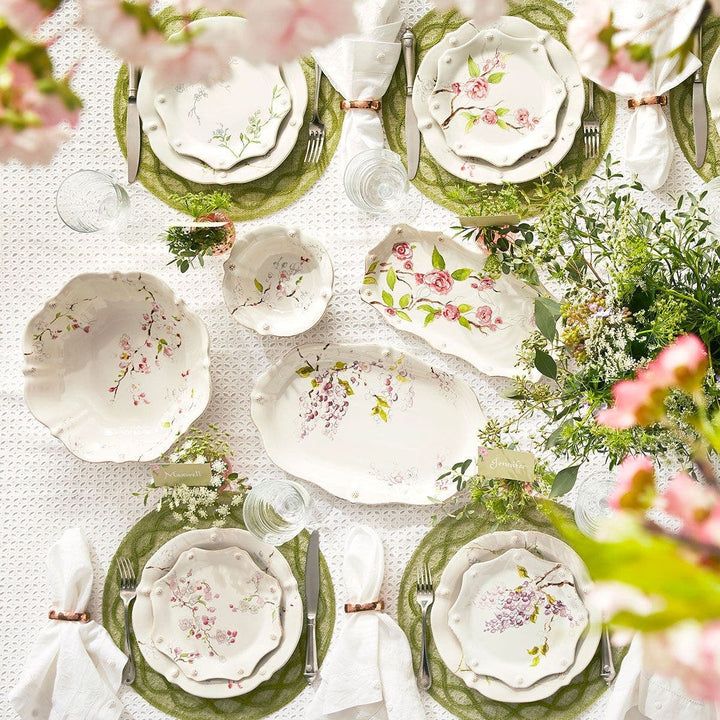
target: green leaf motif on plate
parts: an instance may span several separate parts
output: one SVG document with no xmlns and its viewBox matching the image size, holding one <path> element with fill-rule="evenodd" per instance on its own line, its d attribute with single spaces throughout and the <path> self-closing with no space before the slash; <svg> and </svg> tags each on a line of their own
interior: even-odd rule
<svg viewBox="0 0 720 720">
<path fill-rule="evenodd" d="M 394 290 L 396 283 L 396 273 L 394 269 L 390 267 L 387 274 L 386 280 L 387 284 L 391 291 Z"/>
<path fill-rule="evenodd" d="M 368 284 L 366 285 L 373 284 L 377 284 L 377 282 L 375 278 L 371 276 L 366 276 L 363 280 L 363 284 Z"/>
<path fill-rule="evenodd" d="M 458 318 L 458 323 L 463 327 L 471 331 L 472 327 L 470 323 L 467 318 L 461 316 L 461 317 Z"/>
<path fill-rule="evenodd" d="M 499 84 L 504 77 L 505 73 L 503 72 L 498 72 L 490 74 L 487 78 L 487 81 L 492 84 Z"/>
<path fill-rule="evenodd" d="M 434 246 L 432 256 L 432 264 L 433 268 L 440 270 L 444 270 L 446 266 L 445 260 L 441 254 L 438 250 L 436 246 Z"/>
<path fill-rule="evenodd" d="M 474 59 L 470 56 L 468 56 L 468 72 L 471 77 L 479 77 L 481 74 L 481 70 L 479 66 Z"/>
<path fill-rule="evenodd" d="M 400 308 L 407 308 L 410 303 L 411 299 L 411 295 L 409 293 L 404 295 L 400 298 L 399 303 Z"/>
<path fill-rule="evenodd" d="M 452 278 L 457 281 L 463 281 L 468 279 L 473 272 L 473 270 L 468 268 L 461 268 L 452 272 L 451 275 Z"/>
<path fill-rule="evenodd" d="M 255 288 L 256 288 L 258 292 L 263 293 L 264 288 L 263 287 L 261 283 L 256 279 L 254 281 Z"/>
<path fill-rule="evenodd" d="M 412 320 L 410 316 L 405 312 L 401 310 L 397 310 L 399 311 L 396 311 L 396 316 L 408 322 L 412 322 Z"/>
<path fill-rule="evenodd" d="M 393 297 L 387 292 L 383 290 L 382 295 L 382 299 L 386 306 L 391 307 L 395 306 L 394 305 Z"/>
</svg>

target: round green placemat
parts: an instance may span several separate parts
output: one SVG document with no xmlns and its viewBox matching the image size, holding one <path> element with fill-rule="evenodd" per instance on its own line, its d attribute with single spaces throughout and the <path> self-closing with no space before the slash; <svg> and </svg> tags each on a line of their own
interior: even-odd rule
<svg viewBox="0 0 720 720">
<path fill-rule="evenodd" d="M 615 119 L 615 96 L 595 86 L 595 109 L 601 121 L 601 146 L 599 156 L 593 159 L 585 159 L 582 132 L 578 131 L 572 147 L 564 159 L 556 168 L 568 176 L 574 176 L 586 181 L 591 177 L 607 150 Z M 419 171 L 413 183 L 427 197 L 459 215 L 467 215 L 466 209 L 455 197 L 454 189 L 473 186 L 469 182 L 456 177 L 439 166 L 422 141 Z M 385 130 L 390 148 L 405 158 L 406 150 L 404 122 L 398 121 L 405 116 L 405 77 L 404 66 L 400 63 L 384 96 L 382 107 Z M 511 2 L 508 14 L 520 16 L 546 31 L 565 44 L 565 29 L 572 14 L 552 0 L 532 0 L 527 2 Z M 456 29 L 467 20 L 455 10 L 442 14 L 436 11 L 430 11 L 412 28 L 416 38 L 416 53 L 418 65 L 425 53 L 448 33 Z M 518 184 L 530 199 L 525 210 L 527 215 L 536 214 L 539 209 L 537 187 L 538 180 Z"/>
<path fill-rule="evenodd" d="M 142 133 L 141 157 L 138 179 L 144 187 L 168 205 L 183 212 L 185 207 L 169 199 L 173 195 L 221 190 L 230 194 L 232 201 L 228 214 L 234 221 L 244 221 L 263 217 L 284 208 L 305 194 L 322 175 L 338 145 L 342 123 L 341 98 L 325 78 L 321 85 L 319 109 L 321 118 L 325 125 L 325 143 L 320 161 L 314 164 L 303 163 L 307 145 L 309 124 L 312 113 L 312 98 L 314 90 L 314 65 L 312 59 L 304 58 L 300 60 L 308 84 L 308 104 L 296 144 L 290 154 L 277 169 L 262 178 L 246 183 L 223 185 L 208 185 L 191 182 L 170 171 L 153 153 L 146 135 Z M 126 154 L 126 115 L 128 80 L 127 68 L 124 64 L 119 72 L 115 88 L 113 112 L 116 135 L 122 154 Z M 163 25 L 171 31 L 179 29 L 183 20 L 168 7 L 158 15 Z M 209 16 L 205 11 L 191 14 L 191 20 Z"/>
<path fill-rule="evenodd" d="M 476 720 L 483 718 L 490 720 L 536 720 L 547 718 L 555 720 L 569 720 L 576 717 L 595 701 L 608 687 L 600 676 L 600 662 L 599 649 L 589 666 L 566 686 L 547 699 L 535 702 L 513 704 L 494 701 L 467 687 L 464 682 L 447 668 L 441 659 L 431 639 L 429 653 L 433 679 L 430 695 L 447 710 L 462 720 Z M 494 517 L 457 519 L 445 518 L 425 536 L 409 561 L 401 582 L 398 606 L 398 622 L 408 637 L 416 667 L 419 662 L 421 646 L 421 614 L 415 600 L 415 586 L 418 568 L 426 561 L 437 587 L 443 571 L 451 558 L 464 545 L 481 535 L 498 530 L 536 530 L 558 537 L 557 531 L 546 516 L 532 507 L 510 526 L 498 525 Z M 616 653 L 615 658 L 617 668 L 624 653 Z"/>
<path fill-rule="evenodd" d="M 145 661 L 133 636 L 133 651 L 137 669 L 137 676 L 133 688 L 153 706 L 182 720 L 217 720 L 233 717 L 239 720 L 257 720 L 275 712 L 289 703 L 308 685 L 303 675 L 306 633 L 304 629 L 300 640 L 288 663 L 269 679 L 247 694 L 227 699 L 206 699 L 190 695 L 150 668 Z M 124 627 L 122 603 L 120 599 L 116 566 L 117 558 L 121 556 L 129 558 L 139 573 L 157 549 L 173 537 L 183 532 L 183 521 L 175 518 L 170 510 L 164 509 L 159 512 L 152 512 L 141 519 L 124 538 L 110 564 L 103 592 L 103 623 L 117 645 L 122 648 Z M 321 661 L 327 652 L 334 627 L 335 611 L 335 597 L 331 577 L 326 563 L 321 554 L 321 587 L 317 629 L 318 654 Z M 305 559 L 309 535 L 305 530 L 302 534 L 279 548 L 295 575 L 304 604 Z M 228 525 L 243 527 L 240 510 L 234 507 Z M 210 527 L 209 522 L 198 527 Z"/>
<path fill-rule="evenodd" d="M 706 181 L 720 175 L 720 136 L 707 107 L 708 119 L 708 141 L 707 152 L 704 164 L 699 169 L 695 165 L 695 152 L 692 98 L 693 74 L 687 80 L 669 92 L 669 102 L 672 125 L 679 145 L 690 166 Z M 711 60 L 720 46 L 720 16 L 710 13 L 703 25 L 702 69 L 705 82 L 707 82 L 707 73 Z"/>
</svg>

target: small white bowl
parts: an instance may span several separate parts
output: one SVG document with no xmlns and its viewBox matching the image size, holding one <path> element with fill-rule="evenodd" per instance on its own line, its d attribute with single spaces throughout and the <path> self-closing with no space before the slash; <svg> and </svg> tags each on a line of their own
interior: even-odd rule
<svg viewBox="0 0 720 720">
<path fill-rule="evenodd" d="M 305 332 L 320 320 L 333 294 L 334 273 L 330 256 L 320 243 L 303 235 L 300 231 L 279 226 L 267 226 L 251 232 L 237 240 L 224 266 L 223 296 L 230 313 L 240 324 L 263 335 L 292 336 Z"/>
</svg>

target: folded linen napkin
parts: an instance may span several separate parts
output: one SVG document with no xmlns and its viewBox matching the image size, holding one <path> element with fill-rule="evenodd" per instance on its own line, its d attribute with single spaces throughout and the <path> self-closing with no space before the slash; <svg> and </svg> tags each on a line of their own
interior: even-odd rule
<svg viewBox="0 0 720 720">
<path fill-rule="evenodd" d="M 10 695 L 11 703 L 22 720 L 117 720 L 123 707 L 116 697 L 126 659 L 125 655 L 118 649 L 102 625 L 94 621 L 89 622 L 50 620 L 40 634 L 30 653 L 18 683 Z M 47 563 L 51 590 L 51 610 L 68 614 L 84 612 L 90 597 L 93 574 L 87 542 L 79 529 L 68 529 L 49 551 Z"/>
<path fill-rule="evenodd" d="M 401 46 L 398 37 L 403 24 L 398 10 L 398 0 L 362 0 L 355 5 L 360 34 L 343 36 L 328 46 L 314 51 L 313 56 L 334 88 L 347 100 L 359 100 L 380 99 L 385 94 L 400 56 Z M 380 114 L 371 110 L 354 109 L 346 111 L 338 151 L 344 167 L 352 157 L 365 150 L 384 147 L 384 135 Z"/>
<path fill-rule="evenodd" d="M 422 720 L 425 716 L 414 675 L 409 644 L 403 632 L 390 616 L 378 611 L 364 611 L 346 615 L 343 627 L 335 645 L 321 669 L 321 684 L 307 712 L 307 720 Z M 357 526 L 350 530 L 346 544 L 343 572 L 348 602 L 352 604 L 363 604 L 377 601 L 384 575 L 384 553 L 381 541 L 371 527 Z"/>
</svg>

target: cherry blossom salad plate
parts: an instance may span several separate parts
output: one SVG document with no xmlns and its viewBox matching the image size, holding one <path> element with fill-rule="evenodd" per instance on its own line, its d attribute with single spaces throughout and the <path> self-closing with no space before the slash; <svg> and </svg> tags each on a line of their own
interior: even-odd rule
<svg viewBox="0 0 720 720">
<path fill-rule="evenodd" d="M 418 231 L 406 225 L 397 225 L 367 256 L 365 274 L 360 292 L 362 299 L 375 308 L 390 325 L 417 335 L 439 350 L 458 356 L 486 374 L 511 377 L 519 372 L 515 366 L 521 344 L 535 330 L 534 305 L 537 292 L 513 276 L 505 275 L 495 279 L 483 271 L 487 256 L 440 233 Z"/>
<path fill-rule="evenodd" d="M 550 63 L 544 44 L 528 38 L 511 37 L 495 28 L 479 33 L 465 45 L 447 50 L 439 59 L 436 83 L 429 100 L 429 113 L 442 129 L 447 143 L 456 155 L 484 160 L 496 166 L 511 166 L 525 154 L 547 145 L 555 137 L 558 112 L 566 97 L 566 87 Z"/>
<path fill-rule="evenodd" d="M 457 459 L 477 456 L 477 429 L 486 421 L 476 396 L 464 381 L 429 366 L 399 350 L 372 345 L 309 344 L 295 348 L 258 379 L 251 396 L 251 415 L 261 434 L 267 453 L 275 464 L 291 474 L 314 483 L 338 497 L 361 503 L 384 503 L 427 504 L 442 501 L 457 490 L 447 477 L 438 479 Z"/>
<path fill-rule="evenodd" d="M 298 230 L 277 226 L 268 226 L 250 232 L 236 241 L 228 259 L 224 265 L 223 296 L 231 315 L 241 324 L 263 335 L 290 336 L 304 332 L 316 324 L 324 313 L 333 292 L 334 272 L 330 256 L 322 245 Z"/>
<path fill-rule="evenodd" d="M 303 608 L 296 580 L 286 560 L 276 548 L 263 542 L 244 529 L 213 528 L 186 532 L 173 538 L 155 552 L 142 572 L 132 613 L 133 630 L 142 655 L 151 668 L 188 693 L 199 697 L 219 699 L 238 696 L 249 692 L 268 679 L 288 662 L 299 641 L 304 621 Z M 227 549 L 245 551 L 261 572 L 275 579 L 279 585 L 279 602 L 277 610 L 281 630 L 278 644 L 265 655 L 250 674 L 240 680 L 230 680 L 222 677 L 205 680 L 199 680 L 188 676 L 178 665 L 183 662 L 194 665 L 194 658 L 173 660 L 154 645 L 153 626 L 155 622 L 152 593 L 155 584 L 169 573 L 183 553 L 202 550 L 221 551 Z M 243 642 L 238 633 L 236 643 Z"/>
<path fill-rule="evenodd" d="M 152 275 L 142 273 L 83 274 L 74 278 L 31 319 L 24 334 L 25 401 L 33 415 L 76 456 L 87 461 L 148 461 L 161 456 L 206 408 L 211 391 L 208 332 L 199 317 L 189 311 L 166 284 Z"/>
<path fill-rule="evenodd" d="M 243 160 L 226 169 L 216 169 L 196 158 L 181 154 L 173 146 L 165 125 L 154 103 L 163 87 L 152 68 L 144 68 L 138 88 L 137 103 L 143 129 L 157 158 L 171 170 L 187 180 L 203 184 L 218 184 L 223 185 L 249 182 L 265 176 L 280 166 L 295 146 L 302 125 L 308 97 L 306 78 L 300 63 L 295 61 L 280 66 L 280 76 L 289 93 L 290 109 L 280 123 L 275 143 L 267 153 L 261 156 Z M 214 34 L 241 33 L 245 22 L 242 18 L 225 16 L 195 21 L 192 27 L 201 27 L 211 41 Z M 218 122 L 223 121 L 223 117 L 217 116 Z"/>
<path fill-rule="evenodd" d="M 548 697 L 571 682 L 574 677 L 585 669 L 594 656 L 599 643 L 602 626 L 600 614 L 596 608 L 585 605 L 585 599 L 592 585 L 587 569 L 575 551 L 559 539 L 536 531 L 507 531 L 492 533 L 476 538 L 459 550 L 450 560 L 444 570 L 435 594 L 435 599 L 431 612 L 431 627 L 434 642 L 445 665 L 471 688 L 496 701 L 513 703 L 534 702 Z M 559 672 L 536 679 L 534 683 L 525 687 L 514 687 L 492 675 L 484 675 L 475 671 L 469 664 L 460 641 L 452 629 L 452 611 L 458 600 L 466 572 L 477 565 L 489 562 L 518 547 L 543 560 L 566 568 L 574 579 L 576 592 L 587 613 L 587 622 L 577 642 L 574 655 L 568 667 Z M 536 654 L 525 654 L 526 664 L 520 673 L 525 675 Z M 521 587 L 523 579 L 519 578 L 514 587 Z M 506 657 L 504 650 L 499 657 Z M 508 680 L 517 679 L 511 675 Z M 535 667 L 541 667 L 542 661 Z M 527 649 L 534 650 L 534 645 Z"/>
<path fill-rule="evenodd" d="M 576 62 L 567 47 L 547 33 L 523 18 L 506 16 L 480 30 L 470 21 L 447 35 L 424 55 L 419 65 L 413 91 L 413 106 L 427 150 L 442 168 L 456 176 L 474 183 L 500 184 L 504 182 L 519 183 L 535 179 L 559 163 L 570 150 L 580 125 L 585 99 L 582 77 Z M 510 37 L 528 39 L 544 47 L 550 63 L 566 88 L 566 97 L 557 115 L 555 136 L 546 146 L 525 155 L 508 167 L 498 167 L 489 162 L 456 154 L 448 143 L 442 128 L 430 113 L 430 103 L 437 83 L 439 62 L 446 51 L 461 47 L 466 43 L 473 42 L 480 32 L 484 33 L 489 30 L 499 31 Z"/>
<path fill-rule="evenodd" d="M 588 622 L 588 614 L 575 589 L 575 581 L 569 570 L 560 563 L 544 560 L 521 548 L 509 550 L 497 558 L 475 564 L 464 573 L 459 595 L 449 614 L 450 627 L 460 643 L 467 664 L 475 673 L 495 677 L 513 688 L 528 687 L 539 680 L 567 669 L 574 660 L 577 644 Z"/>
<path fill-rule="evenodd" d="M 153 617 L 152 638 L 153 645 L 170 658 L 187 677 L 200 681 L 218 678 L 239 681 L 251 674 L 264 656 L 279 645 L 282 634 L 279 611 L 282 593 L 278 581 L 257 566 L 246 551 L 236 547 L 219 550 L 193 548 L 182 553 L 169 573 L 154 583 L 151 595 Z"/>
</svg>

